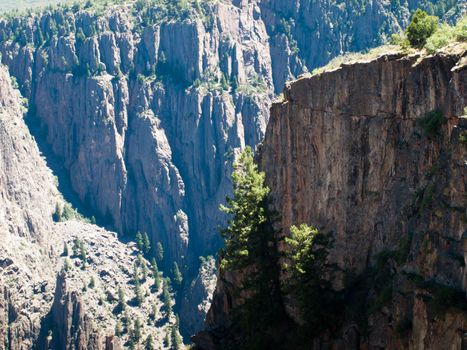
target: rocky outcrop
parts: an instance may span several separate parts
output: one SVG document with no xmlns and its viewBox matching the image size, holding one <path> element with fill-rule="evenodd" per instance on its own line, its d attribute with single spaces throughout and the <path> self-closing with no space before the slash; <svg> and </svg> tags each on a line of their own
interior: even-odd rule
<svg viewBox="0 0 467 350">
<path fill-rule="evenodd" d="M 435 56 L 427 56 L 422 53 L 408 55 L 395 51 L 376 57 L 343 64 L 339 67 L 295 81 L 286 87 L 283 100 L 273 104 L 270 121 L 261 151 L 260 163 L 266 174 L 266 182 L 271 190 L 272 209 L 279 213 L 276 239 L 280 252 L 285 250 L 284 236 L 289 235 L 291 225 L 308 224 L 333 237 L 335 243 L 330 251 L 329 262 L 337 265 L 339 272 L 332 281 L 334 290 L 345 291 L 344 307 L 339 315 L 339 326 L 331 334 L 323 333 L 313 343 L 313 348 L 354 349 L 360 348 L 413 349 L 463 349 L 466 344 L 465 333 L 467 325 L 465 270 L 466 252 L 465 248 L 466 220 L 465 137 L 467 126 L 465 112 L 467 94 L 466 45 L 452 46 Z M 238 305 L 238 283 L 248 271 L 221 271 L 212 306 L 207 319 L 207 330 L 194 340 L 204 349 L 218 349 L 232 321 L 233 306 Z M 287 272 L 283 270 L 278 277 L 284 285 L 282 306 L 295 328 L 300 324 L 300 315 L 295 302 L 285 289 Z M 379 286 L 375 276 L 383 276 L 384 286 Z M 349 276 L 354 276 L 360 285 L 349 282 Z"/>
<path fill-rule="evenodd" d="M 153 290 L 152 285 L 154 280 L 152 274 L 140 286 L 145 299 L 140 307 L 131 302 L 134 295 L 133 278 L 133 266 L 137 260 L 137 250 L 134 244 L 128 245 L 119 242 L 114 234 L 77 219 L 61 222 L 53 222 L 52 217 L 58 207 L 67 206 L 57 189 L 54 177 L 40 153 L 23 120 L 24 107 L 18 91 L 12 88 L 8 74 L 4 67 L 0 67 L 0 231 L 0 349 L 47 349 L 51 347 L 59 349 L 117 349 L 128 341 L 130 335 L 128 331 L 136 319 L 140 319 L 142 326 L 142 342 L 150 334 L 162 345 L 162 338 L 169 333 L 176 320 L 162 311 L 161 290 Z M 118 288 L 122 288 L 129 301 L 125 313 L 116 312 Z M 72 253 L 72 248 L 78 239 L 81 243 L 86 255 Z M 122 323 L 123 333 L 114 338 L 116 322 Z M 126 327 L 123 321 L 124 317 L 129 320 Z M 155 307 L 158 315 L 152 316 Z"/>
</svg>

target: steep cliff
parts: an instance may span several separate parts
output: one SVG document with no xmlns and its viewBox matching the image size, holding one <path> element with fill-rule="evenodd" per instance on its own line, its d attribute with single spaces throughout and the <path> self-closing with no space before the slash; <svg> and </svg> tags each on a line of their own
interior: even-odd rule
<svg viewBox="0 0 467 350">
<path fill-rule="evenodd" d="M 230 175 L 233 156 L 246 145 L 254 146 L 263 138 L 269 116 L 268 110 L 274 94 L 281 91 L 286 81 L 320 65 L 336 55 L 377 45 L 407 24 L 410 13 L 422 1 L 409 1 L 397 6 L 387 1 L 353 2 L 314 1 L 232 1 L 175 2 L 130 2 L 110 1 L 86 8 L 74 5 L 0 20 L 0 44 L 1 60 L 17 80 L 24 95 L 29 99 L 29 117 L 41 125 L 53 153 L 61 159 L 73 190 L 78 196 L 81 206 L 97 218 L 97 222 L 131 238 L 137 231 L 148 232 L 154 248 L 161 241 L 166 251 L 165 268 L 171 268 L 175 259 L 188 276 L 186 289 L 198 271 L 198 256 L 212 253 L 221 245 L 216 228 L 225 220 L 217 207 L 231 190 Z M 200 292 L 188 297 L 195 305 L 181 314 L 194 313 L 198 322 L 205 315 L 193 310 L 202 309 L 208 288 L 196 289 Z"/>
<path fill-rule="evenodd" d="M 146 297 L 140 307 L 131 302 L 134 295 L 133 279 L 133 265 L 137 259 L 135 246 L 119 243 L 114 234 L 77 219 L 59 222 L 51 220 L 57 208 L 67 206 L 57 189 L 54 178 L 40 153 L 23 120 L 24 107 L 19 92 L 12 88 L 8 74 L 4 67 L 0 67 L 0 232 L 0 349 L 49 349 L 50 347 L 64 349 L 119 349 L 130 339 L 134 321 L 139 318 L 142 324 L 142 342 L 149 333 L 163 346 L 162 338 L 169 333 L 176 320 L 172 317 L 167 317 L 160 300 L 161 290 L 152 290 L 153 274 L 140 286 Z M 118 288 L 123 290 L 129 301 L 125 312 L 117 312 Z M 115 338 L 115 327 L 118 321 L 122 323 L 122 334 Z M 81 244 L 77 252 L 71 250 L 78 240 Z M 153 316 L 153 305 L 158 314 Z M 128 321 L 127 326 L 123 321 L 124 316 Z"/>
<path fill-rule="evenodd" d="M 280 301 L 273 307 L 284 309 L 283 319 L 277 322 L 282 329 L 277 341 L 283 349 L 293 344 L 289 336 L 299 329 L 302 321 L 296 302 L 287 287 L 288 272 L 284 268 L 283 252 L 287 249 L 283 238 L 290 236 L 290 226 L 304 223 L 314 226 L 335 240 L 327 260 L 338 268 L 332 279 L 333 289 L 340 294 L 335 326 L 313 338 L 304 339 L 307 348 L 357 349 L 362 348 L 411 349 L 463 349 L 466 345 L 467 311 L 465 297 L 467 289 L 465 268 L 466 254 L 466 124 L 467 87 L 466 44 L 456 44 L 433 56 L 422 53 L 408 55 L 390 47 L 385 54 L 349 62 L 288 84 L 282 101 L 274 102 L 264 142 L 261 148 L 260 163 L 266 174 L 266 182 L 271 190 L 271 211 L 279 214 L 275 238 L 280 271 L 276 277 L 282 285 Z M 194 338 L 200 348 L 213 349 L 241 346 L 242 340 L 234 321 L 242 309 L 241 286 L 252 272 L 248 270 L 226 271 L 221 270 L 212 305 L 207 320 L 206 331 Z M 264 333 L 272 338 L 279 333 L 264 328 Z"/>
</svg>

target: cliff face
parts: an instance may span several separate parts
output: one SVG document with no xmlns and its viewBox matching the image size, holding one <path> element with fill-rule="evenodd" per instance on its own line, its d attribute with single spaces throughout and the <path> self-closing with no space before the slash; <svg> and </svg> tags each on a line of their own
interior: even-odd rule
<svg viewBox="0 0 467 350">
<path fill-rule="evenodd" d="M 360 348 L 415 349 L 463 349 L 466 345 L 467 316 L 465 307 L 466 215 L 465 141 L 460 136 L 466 134 L 467 75 L 464 44 L 436 56 L 404 55 L 399 52 L 389 53 L 376 58 L 344 64 L 333 70 L 297 80 L 286 87 L 283 101 L 274 103 L 259 161 L 266 174 L 266 182 L 271 189 L 272 209 L 280 214 L 276 239 L 280 252 L 285 250 L 283 237 L 289 235 L 291 225 L 308 224 L 333 237 L 335 242 L 330 251 L 329 261 L 338 265 L 340 271 L 332 281 L 335 290 L 347 291 L 345 304 L 339 316 L 339 327 L 331 334 L 323 333 L 313 343 L 313 348 L 354 349 Z M 208 316 L 207 329 L 196 341 L 206 349 L 215 348 L 229 327 L 235 307 L 243 302 L 236 297 L 240 283 L 248 275 L 247 271 L 221 271 L 212 306 Z M 285 290 L 286 270 L 278 277 L 284 287 L 282 293 L 283 307 L 295 328 L 301 322 L 295 302 Z M 384 267 L 388 268 L 383 292 L 371 272 Z M 426 120 L 439 117 L 440 126 L 427 127 Z M 349 274 L 362 283 L 363 287 L 348 282 Z M 360 304 L 362 308 L 352 314 L 349 309 Z M 439 311 L 440 302 L 445 312 Z"/>
<path fill-rule="evenodd" d="M 0 67 L 0 232 L 0 344 L 0 349 L 49 349 L 50 347 L 64 349 L 117 349 L 129 339 L 129 329 L 138 317 L 143 324 L 142 332 L 144 340 L 148 333 L 161 339 L 169 330 L 168 325 L 176 321 L 172 318 L 165 318 L 165 312 L 161 311 L 160 290 L 151 291 L 152 275 L 141 286 L 143 293 L 148 293 L 142 306 L 129 304 L 125 313 L 114 312 L 117 305 L 119 286 L 131 301 L 134 295 L 134 289 L 131 285 L 133 266 L 136 260 L 136 246 L 119 243 L 114 234 L 81 221 L 53 222 L 52 217 L 57 205 L 62 208 L 65 204 L 56 187 L 54 178 L 40 153 L 23 120 L 24 107 L 20 105 L 21 99 L 18 91 L 12 88 L 8 74 L 4 67 Z M 114 337 L 116 322 L 122 322 L 124 313 L 130 322 L 119 338 Z M 78 256 L 72 252 L 73 243 L 77 238 L 81 241 L 86 257 Z M 159 313 L 151 320 L 153 304 Z M 65 243 L 69 249 L 68 254 L 64 252 Z"/>
</svg>

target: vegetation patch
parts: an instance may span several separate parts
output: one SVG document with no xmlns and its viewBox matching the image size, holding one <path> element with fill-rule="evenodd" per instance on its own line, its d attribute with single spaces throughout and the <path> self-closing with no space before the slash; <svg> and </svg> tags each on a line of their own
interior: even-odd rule
<svg viewBox="0 0 467 350">
<path fill-rule="evenodd" d="M 431 139 L 437 139 L 440 135 L 440 131 L 442 126 L 446 121 L 441 111 L 436 110 L 428 113 L 423 117 L 418 120 L 418 124 L 423 130 L 426 135 Z"/>
</svg>

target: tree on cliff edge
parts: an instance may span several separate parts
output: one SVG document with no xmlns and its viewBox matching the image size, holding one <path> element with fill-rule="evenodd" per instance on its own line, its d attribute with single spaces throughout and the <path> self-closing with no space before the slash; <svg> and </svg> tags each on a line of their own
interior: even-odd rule
<svg viewBox="0 0 467 350">
<path fill-rule="evenodd" d="M 226 206 L 221 205 L 221 210 L 231 216 L 227 227 L 220 232 L 225 241 L 225 247 L 223 251 L 223 257 L 221 264 L 223 268 L 239 268 L 250 263 L 254 252 L 254 242 L 256 237 L 261 237 L 262 227 L 267 220 L 265 206 L 266 199 L 270 189 L 264 185 L 265 175 L 263 172 L 259 172 L 257 166 L 254 162 L 252 149 L 248 145 L 234 164 L 234 172 L 232 175 L 233 189 L 233 197 L 226 200 L 227 202 Z"/>
</svg>

